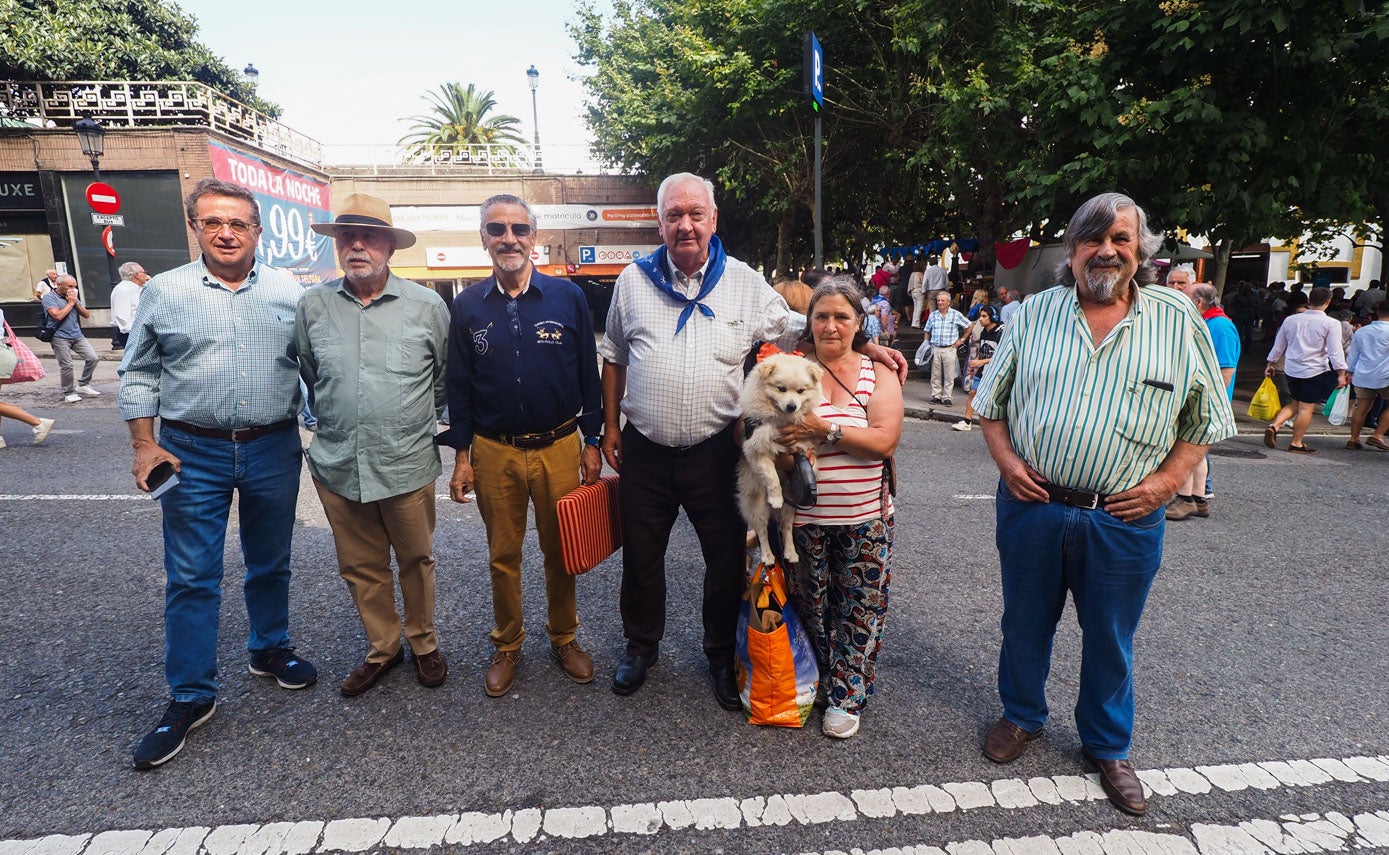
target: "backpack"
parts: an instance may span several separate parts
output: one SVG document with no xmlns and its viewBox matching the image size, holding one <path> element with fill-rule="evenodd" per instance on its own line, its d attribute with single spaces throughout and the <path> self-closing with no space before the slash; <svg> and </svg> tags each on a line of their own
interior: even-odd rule
<svg viewBox="0 0 1389 855">
<path fill-rule="evenodd" d="M 52 342 L 60 322 L 52 317 L 47 308 L 41 305 L 37 325 L 35 336 L 39 341 L 46 342 Z"/>
</svg>

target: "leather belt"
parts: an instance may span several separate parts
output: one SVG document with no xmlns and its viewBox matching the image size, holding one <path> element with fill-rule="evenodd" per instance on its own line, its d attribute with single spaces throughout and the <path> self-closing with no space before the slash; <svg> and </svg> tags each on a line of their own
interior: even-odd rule
<svg viewBox="0 0 1389 855">
<path fill-rule="evenodd" d="M 1084 509 L 1095 510 L 1103 503 L 1107 496 L 1096 492 L 1072 489 L 1052 484 L 1044 484 L 1044 488 L 1052 500 L 1068 505 Z"/>
<path fill-rule="evenodd" d="M 474 433 L 490 440 L 504 444 L 523 450 L 532 450 L 548 447 L 557 441 L 574 433 L 577 429 L 577 418 L 572 418 L 552 430 L 536 433 L 510 435 L 506 434 L 493 433 L 478 427 L 474 427 Z"/>
<path fill-rule="evenodd" d="M 209 428 L 171 419 L 161 419 L 161 424 L 201 437 L 228 440 L 235 442 L 248 442 L 269 434 L 287 430 L 295 426 L 296 420 L 292 418 L 269 424 L 231 429 Z"/>
</svg>

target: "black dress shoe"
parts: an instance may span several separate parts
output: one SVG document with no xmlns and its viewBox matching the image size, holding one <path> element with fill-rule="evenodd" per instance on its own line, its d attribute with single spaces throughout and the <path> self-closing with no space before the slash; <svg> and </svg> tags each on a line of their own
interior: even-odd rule
<svg viewBox="0 0 1389 855">
<path fill-rule="evenodd" d="M 658 651 L 653 651 L 648 654 L 638 654 L 628 653 L 618 667 L 613 677 L 613 691 L 620 695 L 630 695 L 637 691 L 645 682 L 648 668 L 654 666 L 658 660 Z"/>
<path fill-rule="evenodd" d="M 734 673 L 734 667 L 730 664 L 711 665 L 710 669 L 716 701 L 723 709 L 731 711 L 742 711 L 742 705 Z"/>
</svg>

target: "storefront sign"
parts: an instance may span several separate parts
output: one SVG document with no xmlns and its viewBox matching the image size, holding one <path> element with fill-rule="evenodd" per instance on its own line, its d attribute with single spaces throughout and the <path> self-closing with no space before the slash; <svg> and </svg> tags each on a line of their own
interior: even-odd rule
<svg viewBox="0 0 1389 855">
<path fill-rule="evenodd" d="M 41 189 L 37 173 L 0 173 L 0 211 L 43 211 L 44 207 Z"/>
<path fill-rule="evenodd" d="M 656 245 L 620 245 L 616 246 L 579 246 L 579 264 L 626 264 L 651 254 L 660 248 Z"/>
<path fill-rule="evenodd" d="M 214 142 L 209 147 L 214 177 L 247 186 L 257 195 L 263 229 L 256 256 L 267 264 L 285 269 L 303 284 L 314 284 L 336 278 L 336 264 L 331 238 L 313 233 L 309 227 L 314 222 L 331 222 L 330 185 L 314 177 L 272 165 L 256 157 Z"/>
<path fill-rule="evenodd" d="M 492 260 L 485 248 L 478 247 L 429 247 L 425 249 L 426 266 L 430 268 L 492 268 Z M 531 254 L 532 263 L 538 266 L 549 264 L 549 247 L 537 246 Z M 395 222 L 395 208 L 391 217 Z"/>
<path fill-rule="evenodd" d="M 655 207 L 642 205 L 532 205 L 539 229 L 560 230 L 599 228 L 637 228 L 654 229 L 658 225 Z M 479 206 L 391 206 L 393 225 L 418 233 L 433 231 L 478 232 L 481 227 Z"/>
</svg>

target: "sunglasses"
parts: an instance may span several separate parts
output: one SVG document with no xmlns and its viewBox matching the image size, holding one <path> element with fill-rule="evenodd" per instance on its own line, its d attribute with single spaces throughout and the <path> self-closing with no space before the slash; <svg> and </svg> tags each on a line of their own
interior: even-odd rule
<svg viewBox="0 0 1389 855">
<path fill-rule="evenodd" d="M 490 237 L 498 238 L 504 236 L 510 227 L 511 233 L 518 238 L 525 238 L 529 236 L 533 233 L 533 228 L 527 223 L 522 223 L 508 224 L 496 222 L 490 222 L 485 225 L 485 230 Z"/>
</svg>

